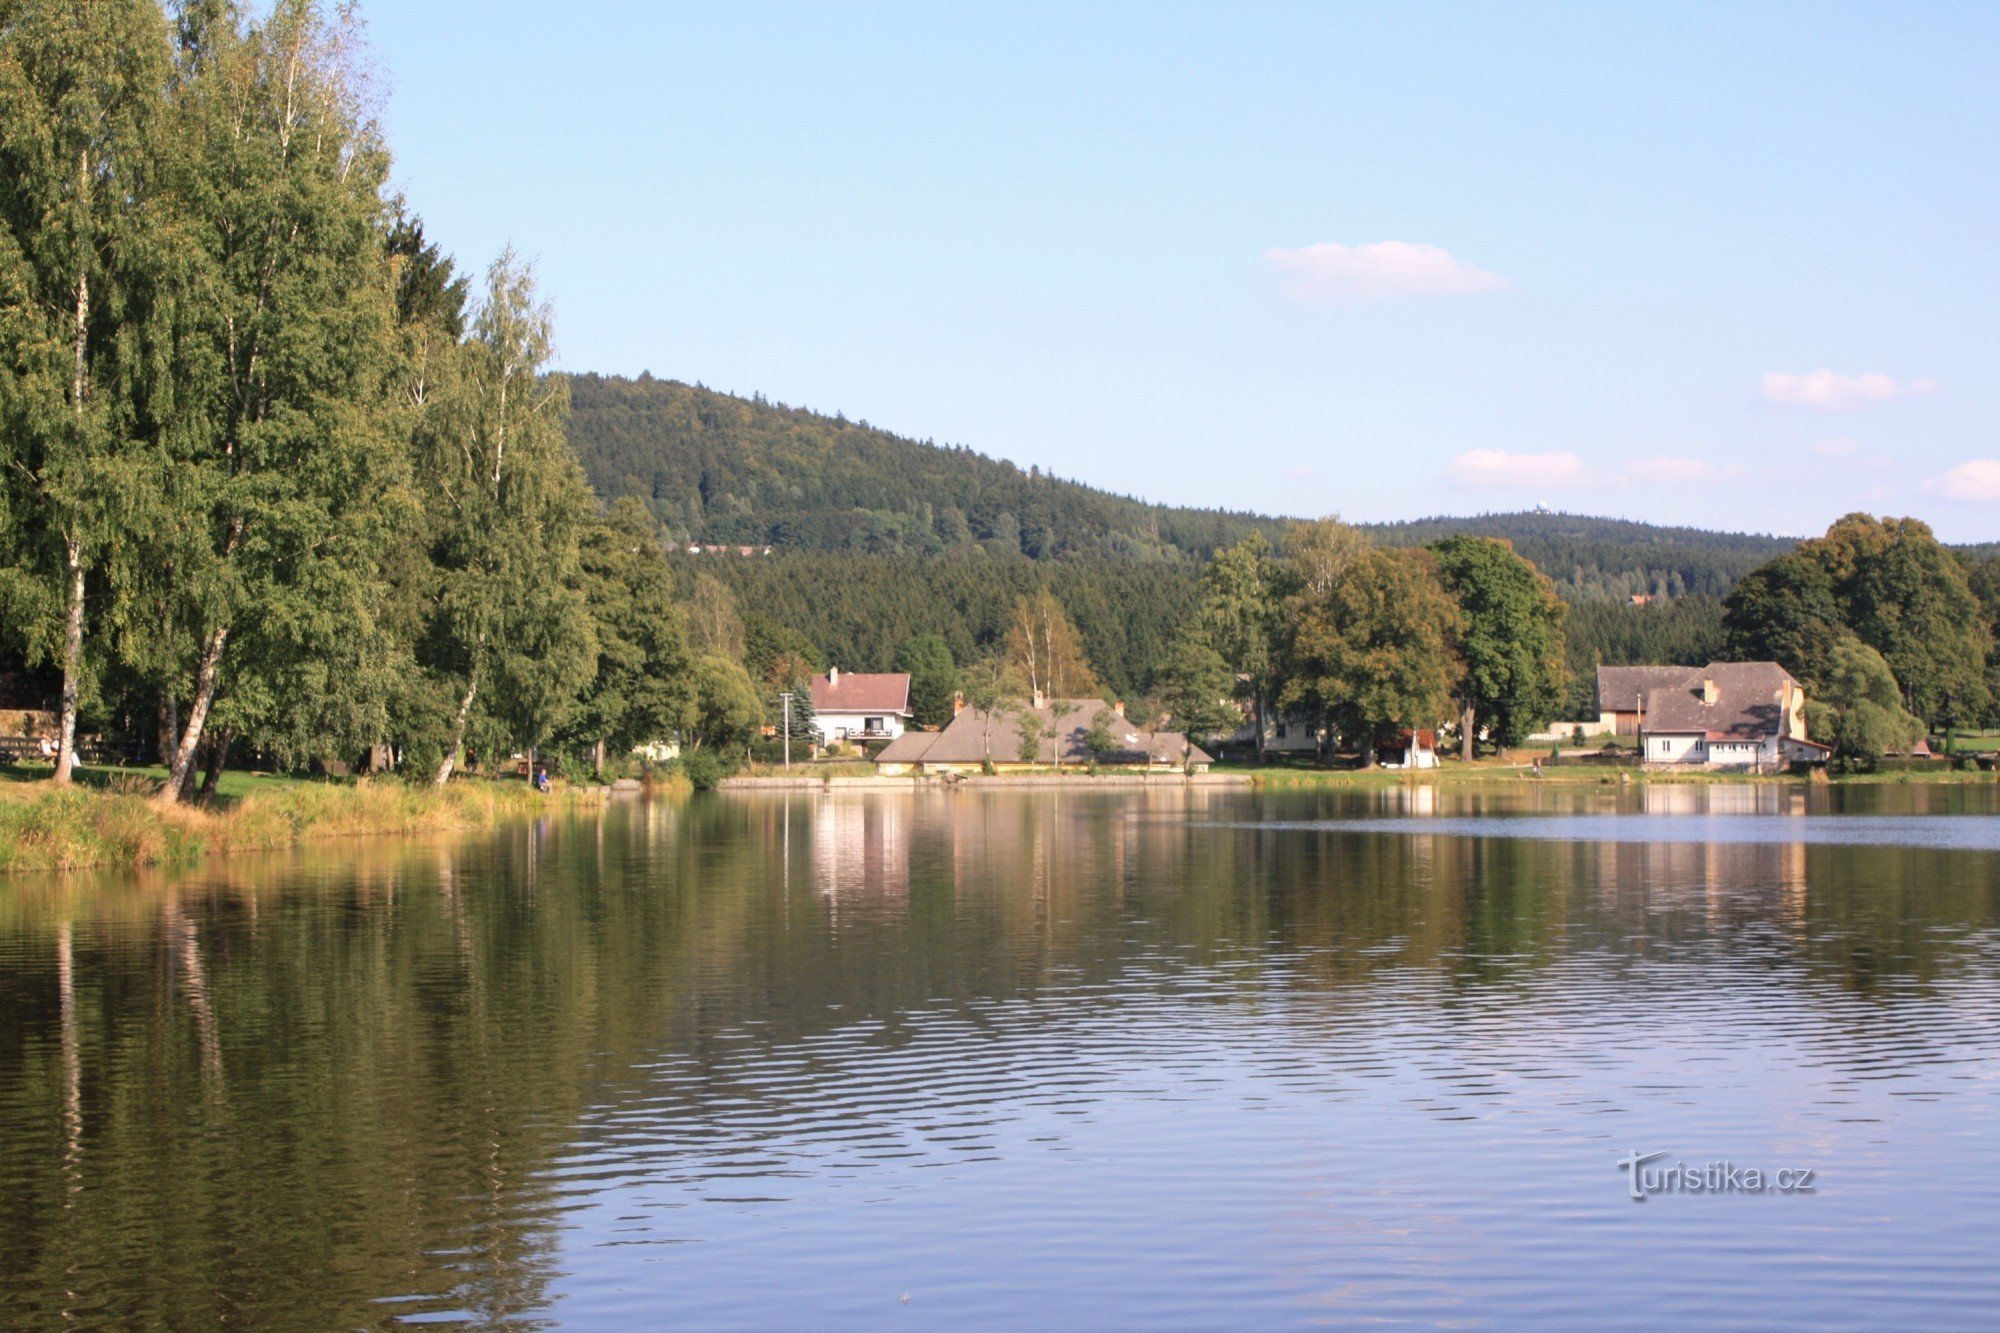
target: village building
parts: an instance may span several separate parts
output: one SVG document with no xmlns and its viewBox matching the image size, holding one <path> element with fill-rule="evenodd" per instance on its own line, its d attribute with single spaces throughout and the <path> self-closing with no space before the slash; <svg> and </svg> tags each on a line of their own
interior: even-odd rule
<svg viewBox="0 0 2000 1333">
<path fill-rule="evenodd" d="M 1282 709 L 1273 702 L 1267 701 L 1262 721 L 1263 753 L 1314 754 L 1321 749 L 1322 734 L 1314 722 L 1302 714 Z M 1256 749 L 1258 744 L 1258 720 L 1254 686 L 1248 674 L 1237 674 L 1236 693 L 1229 703 L 1241 713 L 1241 722 L 1232 730 L 1214 737 L 1225 748 Z"/>
<path fill-rule="evenodd" d="M 1776 662 L 1713 662 L 1703 667 L 1599 668 L 1600 710 L 1616 731 L 1638 737 L 1644 763 L 1699 766 L 1714 769 L 1772 771 L 1799 762 L 1825 762 L 1831 747 L 1808 739 L 1803 687 Z M 1630 731 L 1621 725 L 1627 691 L 1634 693 Z"/>
<path fill-rule="evenodd" d="M 878 771 L 886 775 L 978 773 L 990 758 L 996 772 L 1014 772 L 1055 766 L 1059 750 L 1063 764 L 1084 767 L 1092 761 L 1086 737 L 1100 724 L 1113 745 L 1096 760 L 1100 768 L 1160 772 L 1206 772 L 1213 758 L 1180 733 L 1147 730 L 1126 719 L 1122 704 L 1109 704 L 1093 698 L 1000 707 L 989 714 L 977 707 L 963 706 L 941 732 L 906 732 L 877 756 Z M 1040 720 L 1040 738 L 1033 761 L 1022 760 L 1022 718 L 1031 712 Z"/>
<path fill-rule="evenodd" d="M 1376 749 L 1377 762 L 1385 769 L 1433 769 L 1439 767 L 1438 734 L 1435 729 L 1402 729 L 1392 733 L 1378 742 Z"/>
<path fill-rule="evenodd" d="M 827 673 L 813 677 L 809 688 L 816 722 L 823 743 L 879 741 L 891 741 L 907 732 L 914 719 L 910 703 L 910 676 L 906 673 L 851 673 L 832 666 Z"/>
<path fill-rule="evenodd" d="M 1675 688 L 1697 668 L 1687 666 L 1600 666 L 1596 668 L 1596 689 L 1599 714 L 1596 729 L 1626 738 L 1637 738 L 1647 693 L 1656 688 Z"/>
</svg>

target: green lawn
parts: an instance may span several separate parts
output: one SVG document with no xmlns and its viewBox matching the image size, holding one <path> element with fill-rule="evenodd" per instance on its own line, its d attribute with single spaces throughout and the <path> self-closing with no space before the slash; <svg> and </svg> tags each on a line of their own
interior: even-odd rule
<svg viewBox="0 0 2000 1333">
<path fill-rule="evenodd" d="M 311 778 L 225 769 L 219 784 L 220 797 L 231 802 L 253 793 L 285 790 L 308 784 L 340 784 L 351 780 L 332 778 Z M 167 768 L 160 766 L 123 767 L 79 765 L 75 771 L 77 784 L 101 789 L 148 784 L 155 788 L 166 780 Z M 19 784 L 46 783 L 53 770 L 47 764 L 0 764 L 0 783 Z"/>
</svg>

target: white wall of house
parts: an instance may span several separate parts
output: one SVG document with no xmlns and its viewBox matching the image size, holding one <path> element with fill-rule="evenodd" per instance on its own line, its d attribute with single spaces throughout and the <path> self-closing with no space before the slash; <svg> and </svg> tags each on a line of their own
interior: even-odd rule
<svg viewBox="0 0 2000 1333">
<path fill-rule="evenodd" d="M 1757 741 L 1722 741 L 1712 740 L 1707 743 L 1707 762 L 1711 765 L 1721 767 L 1754 767 L 1763 762 L 1767 747 Z"/>
<path fill-rule="evenodd" d="M 1648 763 L 1684 763 L 1717 767 L 1770 768 L 1781 763 L 1780 740 L 1776 735 L 1755 740 L 1708 740 L 1697 734 L 1665 734 L 1649 733 L 1645 738 L 1644 761 Z"/>
<path fill-rule="evenodd" d="M 1649 763 L 1705 763 L 1705 738 L 1698 734 L 1648 734 L 1645 738 L 1644 760 Z"/>
<path fill-rule="evenodd" d="M 1264 727 L 1265 747 L 1267 751 L 1285 753 L 1312 753 L 1317 751 L 1319 742 L 1313 728 L 1301 719 L 1280 713 L 1273 708 L 1267 714 Z M 1246 716 L 1244 722 L 1225 739 L 1225 744 L 1248 747 L 1254 745 L 1256 732 L 1253 716 Z"/>
<path fill-rule="evenodd" d="M 883 711 L 867 712 L 823 711 L 816 714 L 816 722 L 822 737 L 827 743 L 852 739 L 892 739 L 903 734 L 910 720 L 904 715 Z"/>
</svg>

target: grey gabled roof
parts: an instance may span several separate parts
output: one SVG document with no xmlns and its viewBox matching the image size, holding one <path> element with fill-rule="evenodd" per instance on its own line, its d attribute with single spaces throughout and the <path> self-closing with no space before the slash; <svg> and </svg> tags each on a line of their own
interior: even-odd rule
<svg viewBox="0 0 2000 1333">
<path fill-rule="evenodd" d="M 1020 762 L 1019 722 L 1024 712 L 1033 711 L 1042 721 L 1043 736 L 1035 763 L 1055 763 L 1057 729 L 1061 728 L 1063 763 L 1087 764 L 1089 756 L 1082 739 L 1100 713 L 1117 747 L 1103 756 L 1102 763 L 1118 765 L 1185 763 L 1210 764 L 1212 758 L 1180 733 L 1150 731 L 1133 724 L 1101 700 L 1059 701 L 1070 708 L 1059 722 L 1051 706 L 1032 710 L 1013 704 L 995 710 L 990 731 L 991 757 L 995 762 Z M 895 739 L 877 757 L 877 763 L 939 763 L 978 764 L 987 757 L 986 713 L 967 706 L 940 733 L 907 732 Z"/>
<path fill-rule="evenodd" d="M 1776 662 L 1715 663 L 1700 668 L 1684 669 L 1678 680 L 1649 690 L 1641 730 L 1655 734 L 1700 734 L 1711 740 L 1756 740 L 1785 733 L 1784 696 L 1787 687 L 1797 688 L 1797 682 Z M 1704 701 L 1703 682 L 1713 681 L 1718 696 L 1713 704 Z"/>
<path fill-rule="evenodd" d="M 1654 688 L 1674 686 L 1698 668 L 1687 666 L 1630 665 L 1626 666 L 1600 666 L 1596 668 L 1596 683 L 1599 712 L 1628 712 L 1637 709 L 1646 694 Z"/>
</svg>

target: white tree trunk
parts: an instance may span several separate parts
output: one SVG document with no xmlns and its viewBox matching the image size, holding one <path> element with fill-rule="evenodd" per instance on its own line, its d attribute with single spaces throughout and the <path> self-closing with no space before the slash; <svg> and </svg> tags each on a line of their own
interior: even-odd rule
<svg viewBox="0 0 2000 1333">
<path fill-rule="evenodd" d="M 82 665 L 85 577 L 79 542 L 72 537 L 64 542 L 67 574 L 59 744 L 54 779 L 59 786 L 71 783 L 76 760 L 75 746 Z"/>
<path fill-rule="evenodd" d="M 157 798 L 164 805 L 178 804 L 183 798 L 217 688 L 220 662 L 229 632 L 227 628 L 217 628 L 211 633 L 202 653 L 196 680 L 196 692 L 190 707 L 187 724 L 176 748 L 166 784 Z"/>
<path fill-rule="evenodd" d="M 456 714 L 451 744 L 448 748 L 434 781 L 434 787 L 441 788 L 447 785 L 456 767 L 463 745 L 463 739 L 467 722 L 477 691 L 477 674 L 469 678 L 468 686 Z"/>
</svg>

